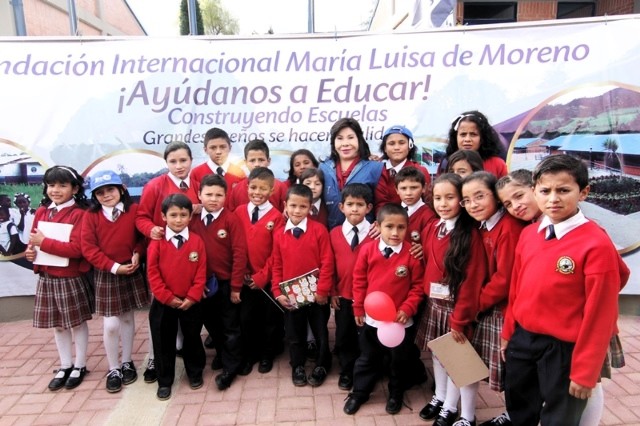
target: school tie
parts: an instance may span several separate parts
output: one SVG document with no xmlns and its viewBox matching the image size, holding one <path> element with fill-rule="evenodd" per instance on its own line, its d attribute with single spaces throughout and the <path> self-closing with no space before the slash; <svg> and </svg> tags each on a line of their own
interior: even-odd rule
<svg viewBox="0 0 640 426">
<path fill-rule="evenodd" d="M 395 169 L 393 168 L 389 169 L 388 170 L 389 175 L 392 179 L 393 178 L 395 177 L 397 173 Z"/>
<path fill-rule="evenodd" d="M 486 221 L 482 222 L 482 223 L 480 227 L 480 230 L 485 230 L 489 229 L 487 227 Z"/>
<path fill-rule="evenodd" d="M 298 227 L 294 227 L 292 230 L 292 232 L 293 236 L 297 239 L 302 235 L 303 231 L 302 229 Z"/>
<path fill-rule="evenodd" d="M 207 227 L 212 223 L 213 219 L 213 215 L 210 213 L 209 212 L 206 216 L 206 220 L 205 224 Z"/>
<path fill-rule="evenodd" d="M 438 226 L 437 237 L 437 238 L 441 239 L 445 237 L 447 233 L 446 227 L 446 223 L 444 222 Z"/>
<path fill-rule="evenodd" d="M 352 230 L 354 234 L 351 241 L 350 246 L 352 251 L 354 251 L 358 245 L 359 243 L 358 228 L 355 226 L 353 226 Z"/>
<path fill-rule="evenodd" d="M 120 217 L 121 213 L 119 209 L 118 208 L 114 208 L 112 211 L 112 222 L 114 222 Z"/>
<path fill-rule="evenodd" d="M 314 205 L 313 207 L 312 205 L 311 211 L 311 215 L 313 216 L 317 216 L 319 212 L 317 207 Z"/>
<path fill-rule="evenodd" d="M 177 248 L 180 249 L 184 243 L 184 238 L 183 236 L 178 234 L 173 237 L 174 238 L 177 240 Z"/>
<path fill-rule="evenodd" d="M 223 168 L 220 166 L 218 166 L 216 170 L 216 172 L 219 176 L 223 177 L 225 173 Z"/>
<path fill-rule="evenodd" d="M 251 217 L 251 223 L 254 224 L 259 220 L 259 207 L 257 206 L 253 209 Z"/>
<path fill-rule="evenodd" d="M 184 180 L 182 180 L 179 186 L 182 191 L 185 192 L 188 190 L 188 186 Z"/>
<path fill-rule="evenodd" d="M 58 211 L 57 207 L 54 207 L 49 210 L 49 214 L 48 219 L 51 220 L 52 220 L 54 216 L 58 213 Z"/>
<path fill-rule="evenodd" d="M 388 259 L 391 255 L 393 253 L 393 249 L 390 247 L 385 247 L 384 251 L 383 252 L 384 257 Z"/>
<path fill-rule="evenodd" d="M 551 223 L 548 227 L 548 232 L 545 238 L 545 240 L 550 240 L 556 238 L 555 230 L 553 225 Z"/>
</svg>

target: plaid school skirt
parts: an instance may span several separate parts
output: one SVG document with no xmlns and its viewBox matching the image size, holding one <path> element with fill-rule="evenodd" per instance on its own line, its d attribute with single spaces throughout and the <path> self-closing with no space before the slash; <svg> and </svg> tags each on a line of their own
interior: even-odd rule
<svg viewBox="0 0 640 426">
<path fill-rule="evenodd" d="M 489 374 L 488 381 L 491 389 L 500 392 L 504 390 L 504 364 L 501 359 L 500 346 L 500 339 L 504 318 L 500 309 L 494 306 L 480 321 L 475 328 L 471 343 L 489 369 Z"/>
<path fill-rule="evenodd" d="M 620 339 L 617 334 L 610 339 L 609 346 L 600 374 L 600 378 L 606 378 L 611 379 L 612 373 L 611 368 L 621 368 L 625 366 L 625 361 L 622 347 Z"/>
<path fill-rule="evenodd" d="M 67 329 L 75 327 L 91 319 L 94 308 L 94 292 L 91 284 L 85 275 L 74 277 L 56 277 L 46 274 L 41 274 L 38 280 L 35 299 L 33 326 L 37 328 L 62 328 Z"/>
<path fill-rule="evenodd" d="M 147 283 L 143 275 L 139 269 L 130 275 L 115 275 L 109 272 L 96 269 L 94 275 L 96 294 L 96 314 L 108 317 L 113 316 L 117 316 L 135 309 L 143 307 L 150 303 L 150 297 Z"/>
<path fill-rule="evenodd" d="M 454 306 L 452 302 L 447 300 L 441 299 L 428 298 L 427 304 L 421 319 L 417 330 L 415 344 L 423 351 L 428 350 L 427 343 L 432 340 L 445 334 L 450 331 L 449 318 L 453 311 Z"/>
</svg>

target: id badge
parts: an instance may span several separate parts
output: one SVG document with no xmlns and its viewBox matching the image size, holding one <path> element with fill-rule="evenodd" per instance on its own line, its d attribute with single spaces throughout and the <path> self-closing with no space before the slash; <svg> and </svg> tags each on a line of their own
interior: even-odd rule
<svg viewBox="0 0 640 426">
<path fill-rule="evenodd" d="M 430 286 L 430 292 L 429 297 L 436 299 L 448 299 L 450 295 L 449 286 L 440 283 L 436 283 L 432 282 Z"/>
</svg>

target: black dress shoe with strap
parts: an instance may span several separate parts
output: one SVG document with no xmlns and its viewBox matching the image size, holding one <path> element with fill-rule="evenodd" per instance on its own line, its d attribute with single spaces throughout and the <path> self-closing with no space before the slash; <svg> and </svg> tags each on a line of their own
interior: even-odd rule
<svg viewBox="0 0 640 426">
<path fill-rule="evenodd" d="M 64 387 L 69 390 L 78 387 L 82 382 L 85 376 L 88 372 L 85 366 L 80 368 L 73 368 L 73 370 L 66 381 Z M 79 374 L 73 374 L 76 370 Z"/>
<path fill-rule="evenodd" d="M 73 369 L 73 366 L 65 369 L 58 369 L 54 378 L 50 381 L 48 385 L 48 389 L 52 391 L 56 391 L 64 387 L 67 380 L 70 374 Z"/>
</svg>

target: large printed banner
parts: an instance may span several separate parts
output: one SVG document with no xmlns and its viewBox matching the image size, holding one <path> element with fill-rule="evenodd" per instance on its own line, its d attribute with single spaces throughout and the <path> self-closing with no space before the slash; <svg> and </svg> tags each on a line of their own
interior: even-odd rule
<svg viewBox="0 0 640 426">
<path fill-rule="evenodd" d="M 582 207 L 587 215 L 604 225 L 633 272 L 625 293 L 639 294 L 640 244 L 640 24 L 637 15 L 611 18 L 449 29 L 415 33 L 249 38 L 13 38 L 0 40 L 0 190 L 3 205 L 10 207 L 9 219 L 0 209 L 0 243 L 7 243 L 7 222 L 21 220 L 16 201 L 36 208 L 41 197 L 40 180 L 45 169 L 53 164 L 71 165 L 86 176 L 108 167 L 127 177 L 132 194 L 138 195 L 145 182 L 164 168 L 162 153 L 167 143 L 180 140 L 190 144 L 194 153 L 194 166 L 205 161 L 202 141 L 207 128 L 222 127 L 231 135 L 236 161 L 242 165 L 242 147 L 251 139 L 262 138 L 270 145 L 273 171 L 281 178 L 286 177 L 290 152 L 306 147 L 323 159 L 329 152 L 329 128 L 338 118 L 348 116 L 359 120 L 373 151 L 377 152 L 382 133 L 391 125 L 402 124 L 414 131 L 421 161 L 433 172 L 443 157 L 450 123 L 462 111 L 477 109 L 485 113 L 502 136 L 509 168 L 533 168 L 545 155 L 567 151 L 589 163 L 593 187 L 592 194 Z M 8 253 L 0 264 L 0 296 L 33 294 L 36 280 L 18 255 Z"/>
</svg>

